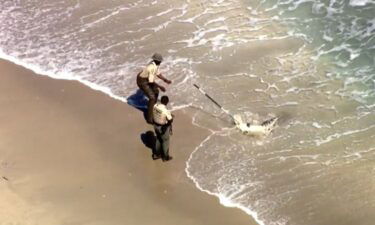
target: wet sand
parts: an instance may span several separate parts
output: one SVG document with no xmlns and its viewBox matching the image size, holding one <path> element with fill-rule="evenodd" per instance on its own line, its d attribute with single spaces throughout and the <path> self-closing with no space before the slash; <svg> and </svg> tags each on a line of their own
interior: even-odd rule
<svg viewBox="0 0 375 225">
<path fill-rule="evenodd" d="M 236 208 L 227 208 L 219 204 L 219 199 L 198 190 L 185 173 L 186 160 L 197 145 L 207 136 L 208 132 L 192 125 L 187 110 L 175 111 L 174 134 L 171 139 L 171 154 L 175 159 L 165 163 L 159 160 L 152 161 L 147 133 L 154 129 L 145 123 L 142 112 L 126 104 L 85 86 L 75 81 L 55 80 L 45 76 L 39 76 L 28 70 L 5 61 L 0 60 L 0 122 L 0 224 L 45 225 L 100 225 L 144 225 L 149 224 L 172 225 L 247 225 L 256 224 L 249 215 Z"/>
</svg>

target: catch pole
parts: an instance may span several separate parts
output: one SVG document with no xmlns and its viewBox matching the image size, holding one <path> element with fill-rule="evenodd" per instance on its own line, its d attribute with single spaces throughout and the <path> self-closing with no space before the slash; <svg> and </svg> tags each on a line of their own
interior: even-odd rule
<svg viewBox="0 0 375 225">
<path fill-rule="evenodd" d="M 236 121 L 236 120 L 232 114 L 231 114 L 226 110 L 215 100 L 203 90 L 196 84 L 193 84 L 194 86 L 195 87 L 210 100 L 218 107 L 224 112 L 228 115 L 234 120 L 232 121 Z"/>
</svg>

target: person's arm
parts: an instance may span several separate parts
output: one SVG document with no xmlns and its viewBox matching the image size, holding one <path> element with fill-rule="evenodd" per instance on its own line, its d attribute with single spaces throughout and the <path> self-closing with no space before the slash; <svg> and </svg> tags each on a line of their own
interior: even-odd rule
<svg viewBox="0 0 375 225">
<path fill-rule="evenodd" d="M 167 118 L 167 123 L 171 125 L 173 123 L 174 115 L 173 114 L 169 114 L 172 116 L 169 118 Z"/>
<path fill-rule="evenodd" d="M 172 119 L 168 120 L 168 124 L 167 122 L 168 126 L 170 126 L 170 135 L 173 135 L 173 126 L 172 125 L 174 116 L 175 115 L 171 114 L 171 118 Z"/>
<path fill-rule="evenodd" d="M 168 78 L 165 78 L 161 73 L 156 75 L 159 79 L 160 79 L 164 81 L 165 83 L 170 84 L 172 83 L 172 81 L 167 79 Z"/>
<path fill-rule="evenodd" d="M 154 74 L 154 67 L 153 69 L 152 65 L 148 65 L 146 68 L 147 78 L 148 76 L 148 82 L 150 83 L 154 83 L 155 79 Z"/>
</svg>

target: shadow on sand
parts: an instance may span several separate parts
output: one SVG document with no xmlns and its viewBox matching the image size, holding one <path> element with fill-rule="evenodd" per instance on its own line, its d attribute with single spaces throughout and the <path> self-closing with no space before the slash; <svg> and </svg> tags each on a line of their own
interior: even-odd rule
<svg viewBox="0 0 375 225">
<path fill-rule="evenodd" d="M 148 104 L 148 99 L 144 94 L 142 90 L 138 89 L 136 92 L 127 98 L 127 103 L 131 106 L 139 110 L 143 113 L 143 116 L 146 123 L 147 110 Z M 140 138 L 144 145 L 150 150 L 152 154 L 154 154 L 154 150 L 156 139 L 156 137 L 153 131 L 150 130 L 145 132 L 140 135 Z"/>
<path fill-rule="evenodd" d="M 146 147 L 150 149 L 151 153 L 154 154 L 155 152 L 155 147 L 156 137 L 153 131 L 149 130 L 144 133 L 141 134 L 140 137 L 143 143 Z"/>
<path fill-rule="evenodd" d="M 152 150 L 154 149 L 156 139 L 155 135 L 153 131 L 149 130 L 144 133 L 142 133 L 140 137 L 144 145 L 148 148 Z"/>
</svg>

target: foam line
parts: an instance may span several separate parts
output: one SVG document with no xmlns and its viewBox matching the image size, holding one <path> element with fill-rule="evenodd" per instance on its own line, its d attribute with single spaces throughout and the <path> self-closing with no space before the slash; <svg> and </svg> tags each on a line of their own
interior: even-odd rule
<svg viewBox="0 0 375 225">
<path fill-rule="evenodd" d="M 14 63 L 15 64 L 21 66 L 30 70 L 37 74 L 50 77 L 50 78 L 64 80 L 73 80 L 77 81 L 94 90 L 99 91 L 106 94 L 110 97 L 125 103 L 128 103 L 127 98 L 129 96 L 122 97 L 114 94 L 110 89 L 110 88 L 103 86 L 101 86 L 92 82 L 79 78 L 78 78 L 73 75 L 68 73 L 62 74 L 57 74 L 43 70 L 39 67 L 35 65 L 23 62 L 23 61 L 17 58 L 7 54 L 1 49 L 0 50 L 0 58 Z M 171 111 L 181 110 L 182 109 L 190 107 L 193 104 L 189 103 L 191 104 L 186 104 L 174 106 L 171 109 Z"/>
<path fill-rule="evenodd" d="M 72 75 L 67 73 L 65 74 L 56 74 L 46 71 L 43 70 L 39 67 L 35 65 L 29 64 L 22 61 L 15 57 L 8 55 L 1 50 L 3 49 L 0 49 L 0 58 L 14 63 L 17 65 L 21 66 L 30 70 L 36 73 L 37 74 L 46 76 L 50 77 L 54 79 L 71 80 L 75 80 L 89 87 L 94 90 L 99 91 L 100 91 L 117 100 L 119 100 L 125 103 L 127 103 L 127 101 L 125 97 L 121 97 L 114 94 L 112 92 L 109 88 L 101 86 L 91 82 L 75 77 Z"/>
<path fill-rule="evenodd" d="M 194 149 L 194 151 L 190 154 L 189 158 L 186 163 L 185 171 L 187 176 L 188 177 L 192 180 L 197 188 L 201 191 L 206 193 L 210 195 L 216 196 L 219 200 L 220 204 L 221 204 L 226 207 L 234 208 L 238 208 L 243 211 L 247 214 L 251 216 L 259 225 L 265 225 L 265 224 L 259 217 L 257 212 L 253 211 L 246 207 L 238 203 L 234 203 L 232 200 L 227 197 L 223 195 L 211 192 L 202 188 L 197 181 L 194 176 L 190 174 L 189 170 L 190 166 L 189 163 L 191 159 L 195 152 L 207 142 L 215 133 L 216 132 L 212 132 L 205 140 L 203 140 L 201 144 Z"/>
</svg>

